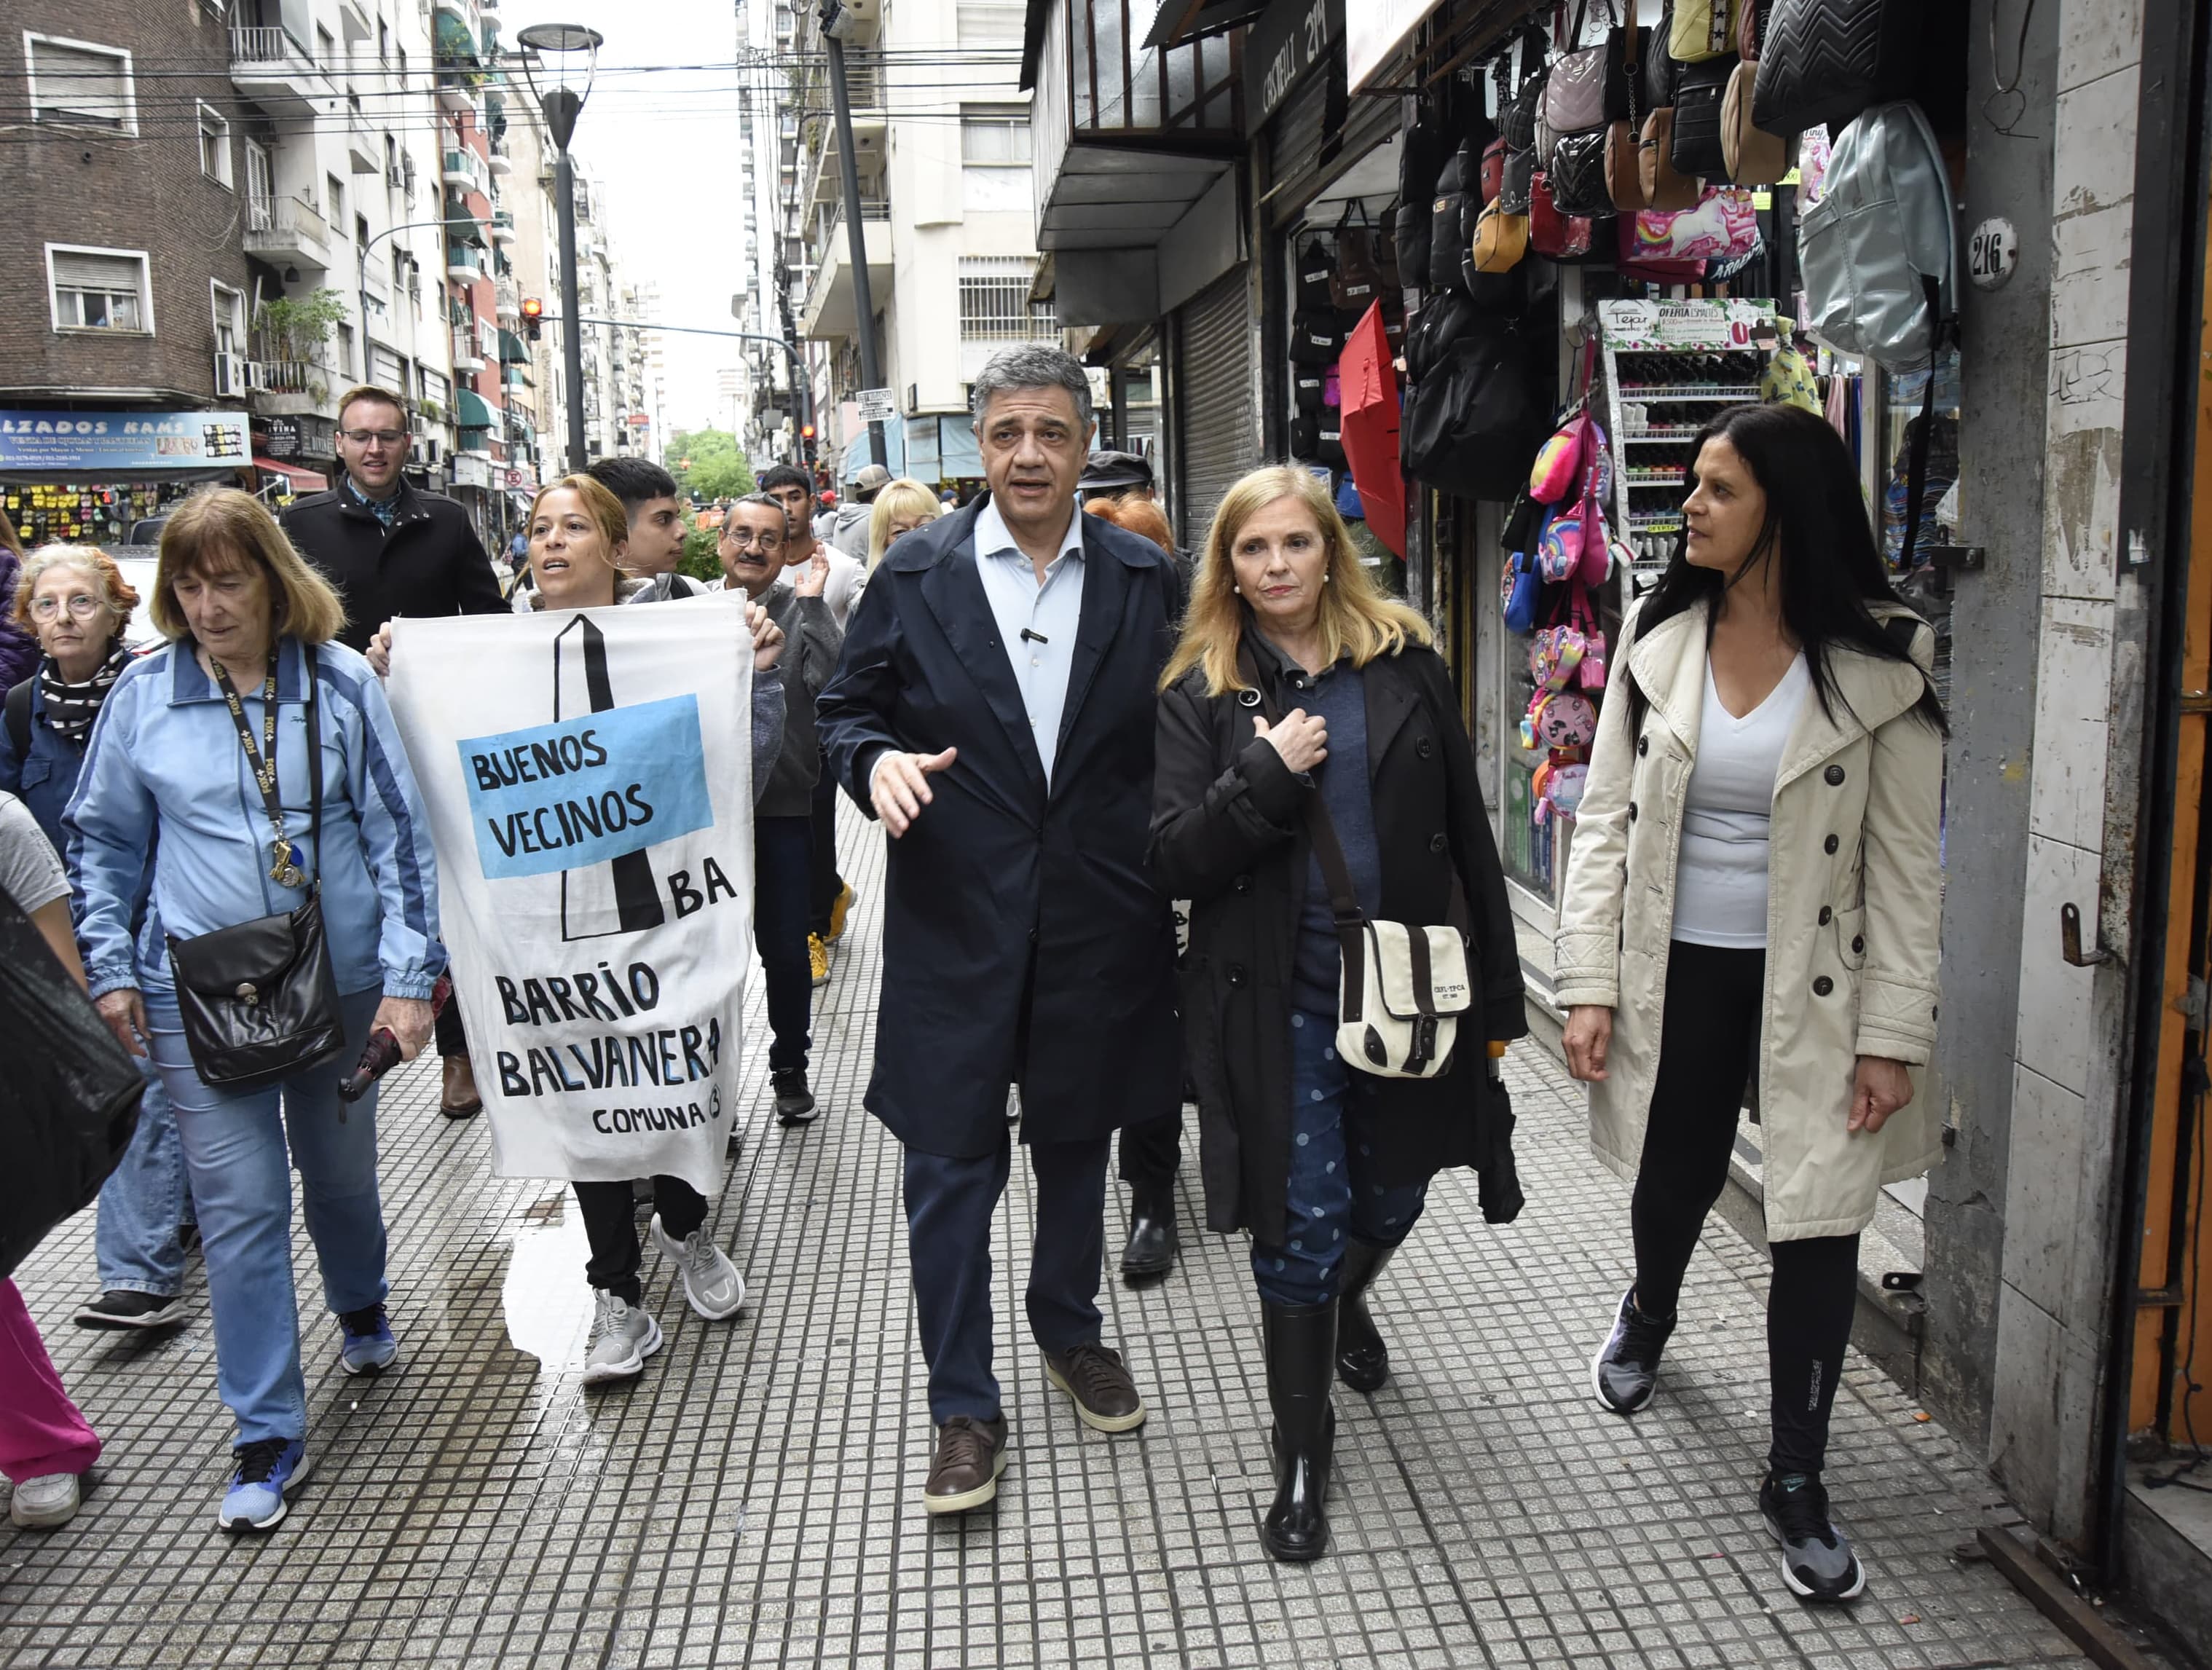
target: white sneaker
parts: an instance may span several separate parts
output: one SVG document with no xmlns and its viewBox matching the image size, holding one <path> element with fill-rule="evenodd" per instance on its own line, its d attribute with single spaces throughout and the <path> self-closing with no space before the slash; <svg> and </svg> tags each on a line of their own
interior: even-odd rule
<svg viewBox="0 0 2212 1670">
<path fill-rule="evenodd" d="M 596 1309 L 582 1383 L 595 1384 L 635 1377 L 641 1373 L 646 1359 L 660 1350 L 665 1340 L 655 1319 L 641 1308 L 629 1305 L 611 1291 L 601 1290 L 595 1293 Z"/>
<path fill-rule="evenodd" d="M 713 1242 L 704 1224 L 678 1242 L 667 1236 L 656 1212 L 650 1226 L 651 1237 L 665 1255 L 678 1262 L 686 1300 L 698 1315 L 708 1321 L 721 1321 L 735 1315 L 744 1303 L 746 1290 L 741 1276 L 727 1256 Z"/>
<path fill-rule="evenodd" d="M 28 1478 L 15 1485 L 9 1511 L 10 1521 L 21 1527 L 53 1527 L 68 1522 L 77 1513 L 81 1502 L 80 1475 L 70 1472 Z"/>
</svg>

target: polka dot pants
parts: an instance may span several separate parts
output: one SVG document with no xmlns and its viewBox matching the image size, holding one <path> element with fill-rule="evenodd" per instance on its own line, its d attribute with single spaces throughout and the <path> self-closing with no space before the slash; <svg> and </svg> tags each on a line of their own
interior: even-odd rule
<svg viewBox="0 0 2212 1670">
<path fill-rule="evenodd" d="M 1372 1164 L 1354 1108 L 1361 1076 L 1346 1068 L 1334 1049 L 1334 1016 L 1294 1010 L 1291 1016 L 1291 1143 L 1286 1201 L 1286 1243 L 1277 1247 L 1255 1242 L 1251 1263 L 1261 1298 L 1281 1304 L 1318 1304 L 1335 1296 L 1347 1236 L 1383 1246 L 1395 1246 L 1409 1233 L 1425 1203 L 1426 1184 L 1386 1187 L 1370 1177 Z"/>
</svg>

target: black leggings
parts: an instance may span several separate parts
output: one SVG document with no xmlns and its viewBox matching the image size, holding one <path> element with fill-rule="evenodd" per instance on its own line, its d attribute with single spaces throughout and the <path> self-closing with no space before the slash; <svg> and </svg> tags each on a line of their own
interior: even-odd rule
<svg viewBox="0 0 2212 1670">
<path fill-rule="evenodd" d="M 1671 1317 L 1705 1217 L 1725 1186 L 1744 1088 L 1756 1057 L 1763 993 L 1764 950 L 1713 948 L 1678 941 L 1671 945 L 1659 1064 L 1632 1207 L 1638 1309 L 1656 1318 Z M 1771 1242 L 1773 1265 L 1767 1315 L 1772 1430 L 1770 1465 L 1777 1473 L 1817 1472 L 1822 1467 L 1833 1397 L 1855 1310 L 1857 1236 Z"/>
</svg>

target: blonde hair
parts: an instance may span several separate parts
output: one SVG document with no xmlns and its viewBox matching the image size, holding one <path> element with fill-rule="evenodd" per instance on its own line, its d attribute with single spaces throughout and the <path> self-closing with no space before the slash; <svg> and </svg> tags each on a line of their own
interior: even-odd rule
<svg viewBox="0 0 2212 1670">
<path fill-rule="evenodd" d="M 622 502 L 607 487 L 586 473 L 568 475 L 542 487 L 533 499 L 526 523 L 526 537 L 537 519 L 542 501 L 553 492 L 567 490 L 577 493 L 590 519 L 594 523 L 606 545 L 606 562 L 621 577 L 629 573 L 615 553 L 627 545 L 630 531 L 629 514 Z"/>
<path fill-rule="evenodd" d="M 1380 592 L 1359 561 L 1348 530 L 1322 481 L 1295 465 L 1273 465 L 1250 472 L 1236 483 L 1219 502 L 1195 571 L 1181 636 L 1160 677 L 1160 689 L 1169 688 L 1194 667 L 1203 669 L 1209 696 L 1249 687 L 1238 664 L 1245 610 L 1235 590 L 1232 550 L 1245 525 L 1256 513 L 1285 498 L 1296 498 L 1315 519 L 1328 551 L 1327 582 L 1321 593 L 1318 625 L 1328 664 L 1349 653 L 1356 667 L 1401 650 L 1408 641 L 1426 647 L 1433 636 L 1427 623 L 1414 610 Z"/>
<path fill-rule="evenodd" d="M 943 511 L 937 493 L 919 480 L 902 477 L 886 484 L 878 494 L 870 510 L 867 566 L 872 569 L 880 562 L 890 542 L 890 523 L 902 516 L 915 518 L 919 525 L 935 519 Z"/>
<path fill-rule="evenodd" d="M 194 495 L 178 507 L 163 526 L 149 614 L 155 627 L 173 642 L 191 639 L 190 625 L 174 598 L 174 583 L 183 574 L 223 574 L 240 565 L 259 567 L 269 586 L 272 626 L 276 635 L 317 646 L 334 639 L 347 622 L 343 605 L 332 586 L 303 559 L 258 498 L 236 489 L 216 489 Z"/>
<path fill-rule="evenodd" d="M 40 579 L 55 569 L 75 568 L 89 574 L 96 583 L 103 604 L 118 617 L 117 632 L 120 633 L 140 599 L 112 557 L 97 547 L 57 542 L 40 547 L 23 558 L 12 613 L 16 623 L 29 628 L 31 597 Z"/>
<path fill-rule="evenodd" d="M 348 410 L 354 404 L 366 403 L 388 405 L 400 411 L 404 422 L 410 409 L 404 397 L 384 386 L 373 384 L 363 384 L 349 388 L 340 396 L 337 408 L 337 424 L 342 428 L 345 422 Z"/>
</svg>

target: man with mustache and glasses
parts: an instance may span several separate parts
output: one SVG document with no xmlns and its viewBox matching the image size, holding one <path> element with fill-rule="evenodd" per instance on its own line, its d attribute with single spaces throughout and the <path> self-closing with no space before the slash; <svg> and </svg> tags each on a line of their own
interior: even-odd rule
<svg viewBox="0 0 2212 1670">
<path fill-rule="evenodd" d="M 876 1060 L 865 1103 L 902 1143 L 910 1260 L 937 1444 L 921 1505 L 931 1514 L 958 1513 L 992 1502 L 1006 1457 L 1007 1425 L 993 1366 L 990 1222 L 1011 1174 L 1008 1085 L 1018 1085 L 1036 1206 L 1026 1313 L 1048 1378 L 1096 1431 L 1127 1432 L 1146 1416 L 1134 1379 L 1101 1336 L 1102 1217 L 1109 1147 L 1115 1127 L 1174 1112 L 1181 1084 L 1170 915 L 1146 868 L 1157 684 L 1181 609 L 1173 560 L 1149 542 L 1078 511 L 1075 489 L 1096 428 L 1085 368 L 1060 349 L 1036 343 L 1000 353 L 974 383 L 975 423 L 990 493 L 967 508 L 907 534 L 888 550 L 853 612 L 837 672 L 818 701 L 818 723 L 837 782 L 889 831 Z"/>
<path fill-rule="evenodd" d="M 398 616 L 505 612 L 508 607 L 485 550 L 464 507 L 453 498 L 415 489 L 403 478 L 412 439 L 404 397 L 377 386 L 362 384 L 339 398 L 336 447 L 343 474 L 335 488 L 297 500 L 279 519 L 295 548 L 338 591 L 347 617 L 337 641 L 365 653 L 383 624 Z M 483 1107 L 470 1066 L 459 1005 L 450 1003 L 437 1020 L 437 1041 L 442 1068 L 441 1109 L 448 1118 L 470 1118 Z"/>
</svg>

